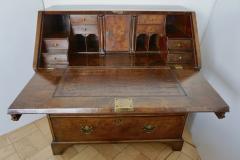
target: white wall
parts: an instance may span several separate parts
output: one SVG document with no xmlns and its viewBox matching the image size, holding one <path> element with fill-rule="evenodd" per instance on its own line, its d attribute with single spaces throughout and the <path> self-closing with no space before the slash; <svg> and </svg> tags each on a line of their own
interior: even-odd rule
<svg viewBox="0 0 240 160">
<path fill-rule="evenodd" d="M 228 1 L 224 0 L 218 0 L 213 10 L 209 23 L 202 41 L 202 46 L 203 72 L 205 76 L 212 85 L 226 101 L 230 106 L 230 113 L 226 114 L 226 118 L 222 120 L 218 120 L 213 114 L 196 114 L 194 118 L 193 117 L 192 128 L 193 140 L 197 146 L 203 160 L 240 160 L 240 154 L 239 148 L 240 144 L 240 129 L 239 125 L 240 119 L 240 73 L 239 69 L 240 63 L 240 0 L 234 0 Z"/>
<path fill-rule="evenodd" d="M 14 99 L 31 77 L 33 74 L 32 64 L 35 36 L 37 12 L 38 9 L 42 9 L 43 6 L 40 0 L 5 0 L 1 1 L 0 8 L 0 135 L 30 122 L 39 117 L 40 116 L 23 116 L 19 122 L 14 122 L 10 120 L 10 116 L 7 113 L 7 109 Z"/>
</svg>

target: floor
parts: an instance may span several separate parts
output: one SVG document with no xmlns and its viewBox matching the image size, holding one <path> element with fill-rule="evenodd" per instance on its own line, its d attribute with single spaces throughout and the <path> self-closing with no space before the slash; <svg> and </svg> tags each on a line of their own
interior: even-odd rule
<svg viewBox="0 0 240 160">
<path fill-rule="evenodd" d="M 183 148 L 181 152 L 173 151 L 169 146 L 159 143 L 151 143 L 111 144 L 103 144 L 81 145 L 76 145 L 66 150 L 63 155 L 59 156 L 53 156 L 50 145 L 51 139 L 50 130 L 48 126 L 47 118 L 43 118 L 32 123 L 14 131 L 6 135 L 0 136 L 0 160 L 111 160 L 109 159 L 118 160 L 200 160 L 200 158 L 195 147 L 192 143 L 191 134 L 185 129 L 183 137 L 185 141 Z"/>
</svg>

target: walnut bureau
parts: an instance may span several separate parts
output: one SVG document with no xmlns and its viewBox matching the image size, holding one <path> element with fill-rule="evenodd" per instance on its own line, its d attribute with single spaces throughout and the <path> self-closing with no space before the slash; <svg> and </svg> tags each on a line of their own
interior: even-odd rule
<svg viewBox="0 0 240 160">
<path fill-rule="evenodd" d="M 229 111 L 229 107 L 208 83 L 200 73 L 201 65 L 201 60 L 196 18 L 195 12 L 186 10 L 164 9 L 147 11 L 143 10 L 119 10 L 115 11 L 107 10 L 60 9 L 39 11 L 38 18 L 35 51 L 33 63 L 35 74 L 7 111 L 15 122 L 19 120 L 22 114 L 47 114 L 53 138 L 52 149 L 54 154 L 62 154 L 66 148 L 74 144 L 85 143 L 149 142 L 156 141 L 171 145 L 174 150 L 181 150 L 183 143 L 182 134 L 188 114 L 196 112 L 214 112 L 219 119 L 224 118 L 225 113 Z"/>
</svg>

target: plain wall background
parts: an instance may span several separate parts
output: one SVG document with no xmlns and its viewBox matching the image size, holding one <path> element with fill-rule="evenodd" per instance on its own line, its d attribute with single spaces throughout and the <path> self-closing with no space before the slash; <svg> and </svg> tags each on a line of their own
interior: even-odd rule
<svg viewBox="0 0 240 160">
<path fill-rule="evenodd" d="M 203 66 L 202 71 L 207 79 L 230 106 L 230 113 L 226 114 L 226 118 L 222 120 L 218 120 L 213 114 L 196 114 L 192 121 L 191 129 L 193 137 L 193 140 L 197 146 L 203 160 L 240 160 L 240 152 L 239 148 L 240 144 L 240 129 L 239 125 L 240 119 L 240 73 L 239 69 L 240 61 L 240 0 L 218 0 L 214 7 L 210 20 L 201 44 L 202 52 L 202 58 Z"/>
<path fill-rule="evenodd" d="M 7 109 L 12 102 L 30 79 L 34 73 L 32 67 L 34 46 L 36 25 L 37 17 L 37 10 L 43 8 L 42 2 L 39 0 L 1 0 L 0 7 L 0 71 L 1 75 L 0 76 L 0 135 L 31 122 L 40 117 L 36 115 L 26 115 L 22 116 L 21 120 L 17 122 L 11 121 L 11 117 L 7 114 Z"/>
</svg>

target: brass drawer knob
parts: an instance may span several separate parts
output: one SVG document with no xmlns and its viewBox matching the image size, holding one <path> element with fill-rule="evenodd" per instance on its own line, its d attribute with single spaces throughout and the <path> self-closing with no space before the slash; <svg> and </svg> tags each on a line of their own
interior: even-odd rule
<svg viewBox="0 0 240 160">
<path fill-rule="evenodd" d="M 91 126 L 86 125 L 81 127 L 81 132 L 84 134 L 91 134 L 93 131 L 93 127 Z"/>
<path fill-rule="evenodd" d="M 148 124 L 149 125 L 144 125 L 144 128 L 143 129 L 145 133 L 152 133 L 156 127 L 152 125 Z"/>
<path fill-rule="evenodd" d="M 58 46 L 58 43 L 54 43 L 53 46 L 56 47 Z"/>
</svg>

